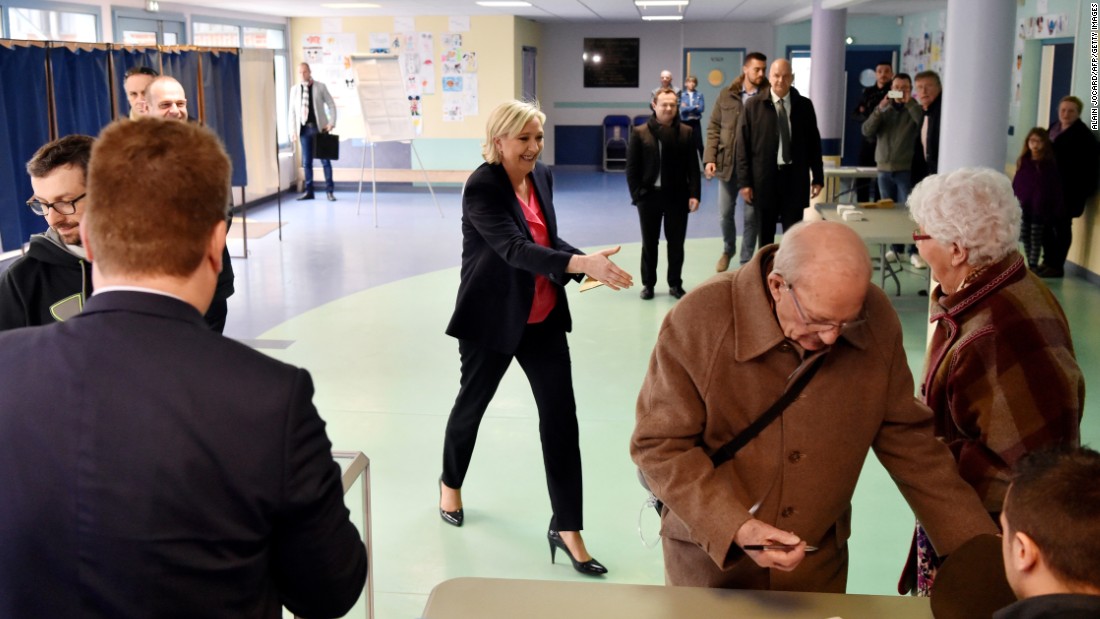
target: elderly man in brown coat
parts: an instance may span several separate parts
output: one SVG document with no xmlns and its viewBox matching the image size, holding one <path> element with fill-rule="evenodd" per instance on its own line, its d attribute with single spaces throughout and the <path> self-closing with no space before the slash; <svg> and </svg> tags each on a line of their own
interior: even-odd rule
<svg viewBox="0 0 1100 619">
<path fill-rule="evenodd" d="M 998 532 L 973 490 L 957 474 L 949 450 L 933 437 L 931 412 L 915 400 L 898 318 L 883 291 L 869 285 L 870 263 L 865 246 L 851 229 L 839 223 L 811 222 L 793 227 L 777 246 L 763 247 L 745 268 L 716 276 L 684 298 L 665 318 L 637 404 L 637 421 L 630 452 L 657 497 L 663 501 L 662 530 L 667 584 L 674 585 L 828 592 L 845 592 L 852 495 L 868 450 L 873 449 L 930 535 L 937 551 L 947 554 L 976 534 Z M 728 460 L 716 466 L 711 457 L 771 406 L 794 378 L 813 366 L 817 368 L 784 412 Z"/>
</svg>

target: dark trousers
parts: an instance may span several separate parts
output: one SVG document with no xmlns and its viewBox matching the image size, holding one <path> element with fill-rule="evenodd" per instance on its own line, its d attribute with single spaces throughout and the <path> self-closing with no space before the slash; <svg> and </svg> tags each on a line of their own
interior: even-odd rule
<svg viewBox="0 0 1100 619">
<path fill-rule="evenodd" d="M 759 233 L 759 248 L 774 243 L 777 222 L 781 224 L 784 232 L 803 219 L 803 212 L 809 202 L 809 193 L 799 196 L 793 194 L 803 192 L 804 183 L 795 182 L 798 174 L 804 178 L 809 172 L 804 168 L 792 164 L 778 168 L 772 189 L 770 203 L 756 203 L 756 212 L 760 222 Z"/>
<path fill-rule="evenodd" d="M 305 192 L 312 194 L 314 190 L 314 183 L 313 179 L 314 171 L 313 161 L 314 153 L 313 135 L 319 133 L 318 127 L 310 125 L 302 125 L 300 132 L 300 138 L 302 161 L 304 176 Z M 325 191 L 330 193 L 334 191 L 332 166 L 329 159 L 321 159 L 325 180 Z"/>
<path fill-rule="evenodd" d="M 583 529 L 581 463 L 578 425 L 571 376 L 571 364 L 566 334 L 559 320 L 555 320 L 556 308 L 544 323 L 528 325 L 514 356 L 496 352 L 467 340 L 459 340 L 461 367 L 460 389 L 446 427 L 444 444 L 442 481 L 449 487 L 461 488 L 471 460 L 480 422 L 513 358 L 517 360 L 530 382 L 538 411 L 544 466 L 553 514 L 551 529 L 573 531 Z"/>
<path fill-rule="evenodd" d="M 882 195 L 881 190 L 881 184 L 877 184 L 870 179 L 861 178 L 855 180 L 856 194 L 857 201 L 864 202 L 873 199 L 880 199 L 887 196 Z M 861 139 L 860 149 L 857 162 L 859 166 L 870 167 L 877 166 L 875 154 L 876 146 L 876 140 Z M 877 193 L 877 197 L 873 196 Z"/>
<path fill-rule="evenodd" d="M 1072 225 L 1073 219 L 1069 217 L 1060 217 L 1048 221 L 1044 228 L 1042 237 L 1043 259 L 1043 264 L 1054 269 L 1063 269 L 1072 241 Z"/>
<path fill-rule="evenodd" d="M 700 160 L 703 155 L 704 149 L 703 135 L 701 127 L 701 123 L 700 119 L 692 119 L 688 120 L 683 120 L 682 123 L 691 127 L 693 132 L 693 143 L 699 154 Z"/>
<path fill-rule="evenodd" d="M 684 259 L 684 245 L 689 214 L 686 195 L 681 201 L 674 192 L 669 192 L 662 189 L 656 189 L 650 191 L 637 205 L 642 236 L 641 277 L 643 286 L 655 287 L 657 276 L 659 240 L 663 221 L 668 256 L 667 282 L 670 287 L 682 286 L 682 270 Z"/>
</svg>

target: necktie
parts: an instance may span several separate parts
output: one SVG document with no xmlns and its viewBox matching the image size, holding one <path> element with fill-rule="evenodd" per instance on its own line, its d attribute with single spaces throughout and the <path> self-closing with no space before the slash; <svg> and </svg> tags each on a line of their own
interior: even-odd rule
<svg viewBox="0 0 1100 619">
<path fill-rule="evenodd" d="M 778 119 L 780 140 L 780 154 L 785 165 L 791 163 L 790 152 L 790 139 L 791 139 L 789 122 L 787 113 L 785 109 L 784 101 L 781 97 L 777 102 L 776 106 Z"/>
<path fill-rule="evenodd" d="M 306 125 L 309 114 L 310 86 L 311 87 L 310 83 L 303 83 L 302 91 L 301 112 L 301 125 Z"/>
</svg>

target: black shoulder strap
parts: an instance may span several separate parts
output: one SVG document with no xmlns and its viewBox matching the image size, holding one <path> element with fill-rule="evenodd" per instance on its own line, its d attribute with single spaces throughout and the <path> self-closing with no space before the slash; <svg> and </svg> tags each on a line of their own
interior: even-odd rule
<svg viewBox="0 0 1100 619">
<path fill-rule="evenodd" d="M 811 362 L 809 366 L 800 374 L 794 380 L 771 406 L 745 429 L 716 451 L 710 457 L 715 468 L 733 458 L 735 453 L 751 441 L 780 415 L 799 394 L 821 366 L 826 354 L 819 354 Z"/>
</svg>

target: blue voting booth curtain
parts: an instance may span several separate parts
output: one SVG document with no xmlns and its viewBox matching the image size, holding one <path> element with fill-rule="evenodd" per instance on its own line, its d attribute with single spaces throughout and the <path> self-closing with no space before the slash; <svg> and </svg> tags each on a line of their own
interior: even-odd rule
<svg viewBox="0 0 1100 619">
<path fill-rule="evenodd" d="M 134 67 L 141 66 L 149 67 L 161 73 L 159 53 L 156 48 L 132 47 L 113 49 L 111 53 L 114 69 L 114 83 L 117 117 L 124 118 L 129 116 L 130 108 L 124 85 L 124 77 L 127 71 Z"/>
<path fill-rule="evenodd" d="M 108 53 L 106 49 L 83 50 L 59 47 L 48 50 L 53 86 L 53 99 L 58 137 L 74 134 L 97 135 L 101 129 L 112 121 L 110 94 L 110 80 L 108 70 Z"/>
<path fill-rule="evenodd" d="M 202 53 L 203 72 L 202 70 L 205 125 L 220 136 L 232 163 L 232 186 L 239 187 L 247 185 L 246 161 L 243 137 L 243 123 L 241 97 L 240 58 L 237 53 L 208 51 Z"/>
<path fill-rule="evenodd" d="M 200 52 L 194 51 L 171 50 L 166 48 L 161 52 L 162 74 L 175 78 L 182 85 L 187 101 L 188 117 L 196 120 L 200 118 L 198 106 Z"/>
<path fill-rule="evenodd" d="M 0 239 L 4 251 L 18 249 L 32 234 L 46 230 L 44 217 L 33 214 L 25 204 L 33 192 L 24 166 L 40 146 L 49 141 L 47 80 L 46 75 L 46 49 L 33 46 L 17 46 L 10 48 L 0 45 L 0 76 L 18 76 L 17 85 L 9 84 L 0 89 Z"/>
</svg>

